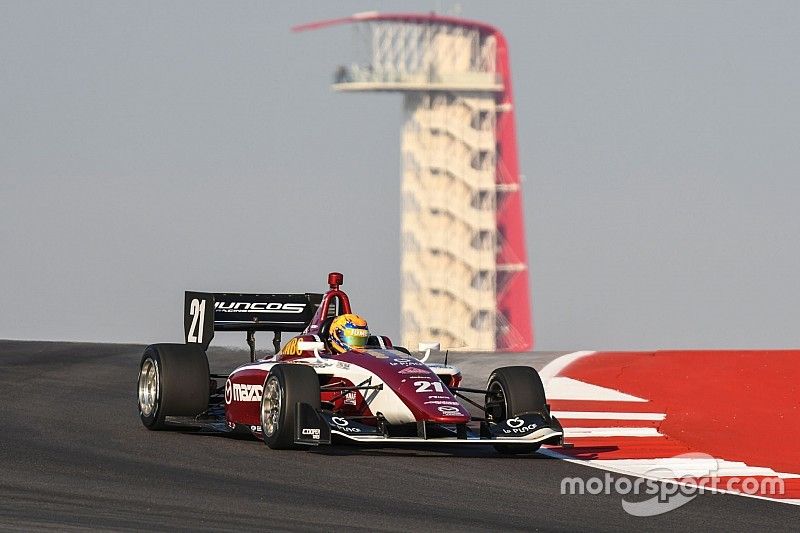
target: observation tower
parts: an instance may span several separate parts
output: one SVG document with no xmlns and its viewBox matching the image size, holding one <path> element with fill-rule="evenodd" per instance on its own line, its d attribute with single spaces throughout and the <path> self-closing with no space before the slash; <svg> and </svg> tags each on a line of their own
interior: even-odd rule
<svg viewBox="0 0 800 533">
<path fill-rule="evenodd" d="M 488 351 L 527 351 L 533 346 L 528 274 L 509 58 L 506 39 L 498 29 L 481 22 L 433 14 L 383 14 L 372 12 L 296 26 L 293 31 L 315 30 L 350 23 L 366 49 L 365 61 L 337 67 L 332 87 L 339 92 L 381 91 L 404 94 L 404 122 L 402 126 L 402 212 L 401 227 L 402 249 L 402 344 L 415 347 L 419 341 L 439 340 L 443 348 Z"/>
</svg>

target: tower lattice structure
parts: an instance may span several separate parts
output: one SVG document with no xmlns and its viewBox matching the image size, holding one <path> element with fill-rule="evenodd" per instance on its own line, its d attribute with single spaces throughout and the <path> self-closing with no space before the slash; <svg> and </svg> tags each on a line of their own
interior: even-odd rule
<svg viewBox="0 0 800 533">
<path fill-rule="evenodd" d="M 480 22 L 440 15 L 364 13 L 295 27 L 297 31 L 317 29 L 339 24 L 353 24 L 368 54 L 363 61 L 337 67 L 332 88 L 342 92 L 385 91 L 404 95 L 404 122 L 402 128 L 402 262 L 402 343 L 411 347 L 422 341 L 439 340 L 443 348 L 496 351 L 526 351 L 533 347 L 528 275 L 508 50 L 505 38 L 498 29 Z"/>
</svg>

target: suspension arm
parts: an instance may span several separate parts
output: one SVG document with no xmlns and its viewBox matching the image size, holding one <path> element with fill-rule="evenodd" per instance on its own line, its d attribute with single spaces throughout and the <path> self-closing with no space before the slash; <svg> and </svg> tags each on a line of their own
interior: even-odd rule
<svg viewBox="0 0 800 533">
<path fill-rule="evenodd" d="M 487 394 L 490 392 L 485 389 L 479 389 L 463 387 L 449 387 L 449 390 L 453 392 L 464 392 L 482 394 Z"/>
<path fill-rule="evenodd" d="M 383 390 L 383 384 L 377 384 L 379 385 L 365 386 L 348 386 L 342 387 L 322 386 L 321 389 L 323 391 L 345 391 L 349 392 L 355 390 Z"/>
<path fill-rule="evenodd" d="M 486 412 L 486 409 L 482 406 L 476 402 L 467 397 L 452 389 L 449 390 L 453 391 L 455 396 L 464 400 L 465 401 L 478 408 L 482 411 Z"/>
</svg>

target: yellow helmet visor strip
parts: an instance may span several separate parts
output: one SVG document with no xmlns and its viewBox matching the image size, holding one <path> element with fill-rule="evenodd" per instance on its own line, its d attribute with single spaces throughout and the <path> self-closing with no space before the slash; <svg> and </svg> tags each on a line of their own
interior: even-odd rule
<svg viewBox="0 0 800 533">
<path fill-rule="evenodd" d="M 368 330 L 353 328 L 343 328 L 343 333 L 344 341 L 350 346 L 356 348 L 360 348 L 365 346 L 369 336 L 369 332 Z"/>
</svg>

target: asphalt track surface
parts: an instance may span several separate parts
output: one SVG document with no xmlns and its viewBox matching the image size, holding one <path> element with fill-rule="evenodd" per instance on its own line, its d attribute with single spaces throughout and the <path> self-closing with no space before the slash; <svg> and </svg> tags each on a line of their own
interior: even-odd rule
<svg viewBox="0 0 800 533">
<path fill-rule="evenodd" d="M 706 494 L 669 513 L 642 519 L 624 513 L 619 495 L 560 495 L 561 478 L 579 476 L 587 479 L 603 472 L 538 455 L 515 457 L 500 457 L 489 447 L 433 449 L 371 448 L 340 446 L 303 451 L 272 451 L 258 441 L 174 431 L 150 432 L 140 424 L 135 403 L 135 385 L 142 346 L 128 345 L 0 341 L 0 385 L 3 391 L 0 450 L 0 529 L 21 531 L 98 529 L 107 530 L 271 530 L 301 530 L 408 531 L 627 530 L 658 529 L 722 530 L 789 529 L 796 526 L 798 507 L 730 495 Z M 531 354 L 527 356 L 488 356 L 481 359 L 458 357 L 466 370 L 487 370 L 470 382 L 479 383 L 491 367 L 515 360 L 539 365 L 552 356 Z M 222 350 L 211 355 L 212 372 L 231 370 L 247 354 Z"/>
</svg>

